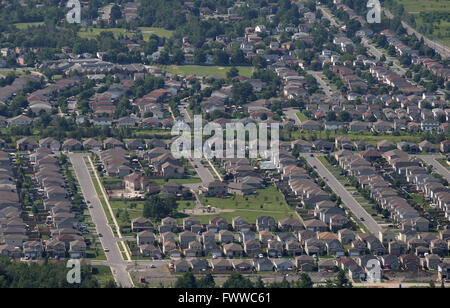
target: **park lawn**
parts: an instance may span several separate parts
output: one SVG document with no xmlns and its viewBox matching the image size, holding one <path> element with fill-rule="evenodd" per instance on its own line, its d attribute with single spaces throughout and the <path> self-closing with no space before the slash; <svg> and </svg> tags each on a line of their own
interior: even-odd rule
<svg viewBox="0 0 450 308">
<path fill-rule="evenodd" d="M 120 201 L 113 200 L 115 201 L 110 201 L 111 207 L 114 209 L 119 209 L 140 210 L 142 211 L 145 203 L 145 201 L 118 200 Z"/>
<path fill-rule="evenodd" d="M 149 27 L 139 27 L 138 29 L 142 32 L 144 40 L 148 40 L 151 35 L 154 34 L 158 36 L 158 37 L 169 38 L 173 36 L 173 33 L 174 31 L 163 29 L 165 28 Z"/>
<path fill-rule="evenodd" d="M 101 286 L 104 286 L 106 283 L 107 282 L 111 280 L 114 280 L 110 267 L 106 265 L 93 265 L 92 267 L 92 271 L 94 276 L 98 281 Z"/>
<path fill-rule="evenodd" d="M 202 180 L 200 178 L 196 177 L 188 177 L 190 178 L 176 179 L 170 179 L 167 181 L 172 182 L 176 182 L 180 184 L 193 184 L 202 182 Z M 165 179 L 161 178 L 156 178 L 158 179 L 151 179 L 151 180 L 159 185 L 163 185 L 166 183 Z"/>
<path fill-rule="evenodd" d="M 237 210 L 232 212 L 226 212 L 217 214 L 205 215 L 192 215 L 195 217 L 199 218 L 202 224 L 208 224 L 210 219 L 216 217 L 221 217 L 226 219 L 230 224 L 233 218 L 238 216 L 245 217 L 251 224 L 255 223 L 257 218 L 261 216 L 270 216 L 277 220 L 285 218 L 291 218 L 298 219 L 294 212 L 277 213 L 273 212 L 261 212 L 255 211 Z"/>
<path fill-rule="evenodd" d="M 264 211 L 271 211 L 288 213 L 292 213 L 295 211 L 289 207 L 281 193 L 273 186 L 270 186 L 264 189 L 259 189 L 256 194 L 252 195 L 242 196 L 236 195 L 229 198 L 217 198 L 200 196 L 200 199 L 203 205 L 210 205 L 213 207 L 224 209 L 249 210 Z"/>
<path fill-rule="evenodd" d="M 26 22 L 24 23 L 15 23 L 14 26 L 18 28 L 20 30 L 27 29 L 25 28 L 32 27 L 42 25 L 45 23 L 43 22 Z"/>
<path fill-rule="evenodd" d="M 439 158 L 435 160 L 437 161 L 444 167 L 448 169 L 450 169 L 450 166 L 445 158 Z"/>
<path fill-rule="evenodd" d="M 99 248 L 98 246 L 96 250 L 95 248 L 86 249 L 86 255 L 89 260 L 94 260 L 103 261 L 107 260 L 105 253 L 101 246 Z"/>
<path fill-rule="evenodd" d="M 297 112 L 296 114 L 300 121 L 303 122 L 308 120 L 308 118 L 302 113 L 304 112 Z"/>
<path fill-rule="evenodd" d="M 225 78 L 227 73 L 232 67 L 216 66 L 211 66 L 189 65 L 184 65 L 180 66 L 174 65 L 160 65 L 159 68 L 170 73 L 179 75 L 184 76 L 190 75 L 211 76 L 217 76 Z M 253 71 L 253 67 L 249 66 L 239 66 L 235 67 L 239 70 L 239 75 L 251 78 Z"/>
<path fill-rule="evenodd" d="M 407 12 L 410 13 L 428 12 L 437 11 L 449 11 L 450 13 L 450 1 L 448 0 L 419 0 L 421 1 L 415 0 L 397 0 L 398 3 L 402 4 Z"/>
<path fill-rule="evenodd" d="M 118 38 L 121 34 L 124 35 L 130 35 L 134 34 L 134 33 L 124 28 L 100 28 L 88 27 L 86 32 L 86 28 L 82 28 L 80 29 L 82 30 L 78 31 L 78 35 L 82 38 L 94 39 L 95 38 L 102 32 L 112 32 L 115 38 Z"/>
<path fill-rule="evenodd" d="M 407 12 L 415 17 L 416 29 L 421 33 L 420 29 L 422 29 L 426 22 L 420 17 L 419 13 L 442 12 L 447 12 L 447 14 L 450 14 L 450 0 L 419 0 L 421 1 L 413 0 L 397 0 L 398 3 L 402 4 Z M 450 38 L 448 34 L 450 30 L 450 21 L 444 19 L 440 21 L 436 19 L 436 20 L 432 22 L 433 27 L 432 29 L 432 33 L 426 33 L 425 36 L 440 41 L 450 47 Z"/>
<path fill-rule="evenodd" d="M 376 136 L 370 133 L 361 133 L 332 131 L 321 130 L 319 131 L 302 131 L 298 130 L 292 133 L 292 138 L 296 139 L 300 139 L 311 140 L 311 137 L 315 137 L 315 140 L 320 139 L 334 139 L 343 135 L 353 141 L 358 140 L 362 140 L 368 143 L 374 144 L 385 139 L 394 143 L 402 141 L 417 143 L 423 140 L 421 136 L 417 134 L 418 135 L 404 135 L 396 136 L 392 134 L 380 134 Z"/>
<path fill-rule="evenodd" d="M 114 178 L 108 178 L 105 177 L 101 178 L 101 179 L 103 187 L 107 190 L 109 189 L 113 189 L 118 187 L 122 185 L 123 181 L 122 179 Z"/>
</svg>

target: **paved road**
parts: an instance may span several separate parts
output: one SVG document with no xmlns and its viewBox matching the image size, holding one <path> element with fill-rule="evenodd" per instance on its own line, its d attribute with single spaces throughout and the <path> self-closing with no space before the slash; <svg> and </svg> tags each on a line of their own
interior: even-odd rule
<svg viewBox="0 0 450 308">
<path fill-rule="evenodd" d="M 383 53 L 368 41 L 367 38 L 362 38 L 362 40 L 363 46 L 367 48 L 369 53 L 371 53 L 373 56 L 379 60 L 383 54 Z M 385 55 L 386 59 L 386 63 L 391 61 L 393 63 L 392 67 L 394 72 L 395 72 L 400 75 L 404 75 L 406 73 L 406 69 L 400 66 L 396 63 L 397 59 L 388 55 Z"/>
<path fill-rule="evenodd" d="M 414 34 L 419 40 L 422 38 L 424 39 L 424 43 L 429 47 L 433 49 L 443 57 L 441 58 L 449 58 L 450 56 L 450 48 L 436 41 L 427 38 L 418 32 L 402 20 L 402 25 L 405 29 L 409 35 Z M 386 9 L 383 9 L 383 10 L 385 14 L 389 19 L 393 19 L 394 17 L 392 13 Z"/>
<path fill-rule="evenodd" d="M 325 18 L 329 20 L 331 25 L 337 27 L 339 27 L 340 26 L 334 18 L 332 18 L 332 17 L 323 7 L 319 6 L 316 7 L 322 12 L 322 13 Z"/>
<path fill-rule="evenodd" d="M 124 287 L 132 287 L 134 286 L 130 276 L 127 270 L 127 262 L 123 260 L 122 255 L 117 244 L 117 240 L 114 235 L 112 230 L 108 223 L 106 215 L 99 199 L 87 167 L 84 160 L 86 154 L 82 153 L 70 153 L 69 157 L 82 191 L 85 200 L 91 204 L 94 207 L 89 209 L 90 214 L 95 225 L 97 233 L 102 234 L 99 238 L 103 248 L 108 248 L 110 252 L 105 252 L 107 259 L 108 260 L 104 263 L 110 266 L 115 280 L 118 285 Z"/>
<path fill-rule="evenodd" d="M 438 155 L 418 155 L 417 157 L 422 159 L 426 163 L 433 166 L 433 171 L 434 171 L 442 176 L 450 183 L 450 171 L 439 163 L 439 162 L 435 160 L 439 158 L 444 158 L 444 156 Z"/>
<path fill-rule="evenodd" d="M 345 188 L 332 174 L 322 163 L 320 160 L 315 157 L 311 157 L 310 154 L 301 154 L 307 160 L 308 164 L 312 166 L 316 166 L 316 172 L 323 178 L 327 178 L 326 182 L 329 187 L 341 198 L 345 206 L 349 208 L 358 220 L 362 217 L 365 221 L 361 221 L 368 230 L 373 234 L 378 237 L 379 231 L 383 230 L 377 223 L 356 200 Z"/>
<path fill-rule="evenodd" d="M 330 87 L 322 78 L 324 73 L 316 71 L 312 71 L 308 70 L 307 73 L 312 75 L 316 80 L 319 84 L 322 89 L 326 95 L 331 97 L 331 96 L 335 94 L 331 88 Z M 335 95 L 340 95 L 340 93 L 338 93 Z"/>
<path fill-rule="evenodd" d="M 204 167 L 201 161 L 201 159 L 192 159 L 191 163 L 204 184 L 211 182 L 213 182 L 215 179 L 210 170 L 206 167 Z"/>
<path fill-rule="evenodd" d="M 292 120 L 294 121 L 296 126 L 300 127 L 301 126 L 301 122 L 297 115 L 297 112 L 299 112 L 299 109 L 293 108 L 288 108 L 283 110 L 284 114 L 287 118 Z"/>
</svg>

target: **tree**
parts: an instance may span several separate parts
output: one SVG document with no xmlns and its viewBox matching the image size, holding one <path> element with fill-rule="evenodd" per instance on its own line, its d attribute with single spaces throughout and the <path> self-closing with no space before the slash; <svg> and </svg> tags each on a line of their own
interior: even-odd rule
<svg viewBox="0 0 450 308">
<path fill-rule="evenodd" d="M 192 273 L 188 272 L 186 273 L 185 273 L 180 277 L 177 280 L 174 286 L 174 288 L 197 288 L 197 282 L 195 277 Z"/>
<path fill-rule="evenodd" d="M 233 65 L 239 65 L 246 64 L 246 59 L 244 54 L 242 50 L 238 48 L 234 48 L 236 49 L 233 49 L 230 60 L 230 63 Z"/>
<path fill-rule="evenodd" d="M 338 288 L 352 288 L 352 283 L 347 279 L 345 271 L 341 269 L 342 270 L 339 270 L 336 280 L 334 282 L 335 287 Z"/>
<path fill-rule="evenodd" d="M 225 51 L 221 50 L 217 50 L 214 54 L 213 56 L 213 60 L 214 64 L 219 65 L 228 65 L 229 61 L 229 59 L 228 55 Z"/>
<path fill-rule="evenodd" d="M 314 284 L 310 277 L 306 273 L 302 273 L 300 276 L 300 280 L 297 283 L 299 288 L 312 288 Z"/>
<path fill-rule="evenodd" d="M 143 216 L 149 218 L 161 219 L 168 216 L 174 214 L 178 206 L 178 205 L 174 197 L 171 196 L 167 197 L 162 197 L 157 195 L 153 195 L 150 199 L 146 201 L 144 205 Z"/>
<path fill-rule="evenodd" d="M 203 278 L 199 279 L 197 284 L 199 288 L 215 288 L 215 282 L 214 278 L 211 273 L 207 273 Z"/>
<path fill-rule="evenodd" d="M 239 75 L 239 70 L 235 67 L 233 66 L 227 73 L 227 78 L 231 78 L 235 77 Z"/>
<path fill-rule="evenodd" d="M 252 61 L 253 66 L 257 69 L 262 69 L 267 67 L 267 63 L 265 58 L 263 56 L 259 55 L 258 55 L 254 57 Z"/>
<path fill-rule="evenodd" d="M 225 282 L 223 285 L 223 288 L 253 288 L 254 286 L 250 279 L 246 278 L 240 274 L 238 273 L 233 273 Z"/>
<path fill-rule="evenodd" d="M 258 278 L 255 284 L 255 288 L 265 288 L 265 286 L 264 282 L 263 282 L 261 277 L 258 277 Z"/>
<path fill-rule="evenodd" d="M 194 63 L 198 65 L 203 64 L 206 62 L 206 56 L 205 52 L 201 49 L 196 49 L 194 52 Z"/>
</svg>

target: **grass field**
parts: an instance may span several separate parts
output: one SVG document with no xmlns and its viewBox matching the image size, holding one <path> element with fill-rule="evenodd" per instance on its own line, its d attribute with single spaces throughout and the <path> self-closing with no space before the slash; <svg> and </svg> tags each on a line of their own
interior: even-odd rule
<svg viewBox="0 0 450 308">
<path fill-rule="evenodd" d="M 194 216 L 199 218 L 202 224 L 207 224 L 211 218 L 217 217 L 221 217 L 226 219 L 230 224 L 234 217 L 240 216 L 244 217 L 248 219 L 249 223 L 254 224 L 257 218 L 264 215 L 270 216 L 274 218 L 275 220 L 279 220 L 285 218 L 291 218 L 298 219 L 294 212 L 288 212 L 284 213 L 272 212 L 269 213 L 265 212 L 238 210 L 237 211 L 208 215 L 202 215 Z"/>
<path fill-rule="evenodd" d="M 114 280 L 110 267 L 105 265 L 94 265 L 93 264 L 92 269 L 94 276 L 98 281 L 101 286 L 104 286 L 108 281 L 113 280 Z"/>
<path fill-rule="evenodd" d="M 163 70 L 173 74 L 184 76 L 191 75 L 209 76 L 213 75 L 225 78 L 227 73 L 232 67 L 212 66 L 208 66 L 186 65 L 182 66 L 172 65 L 167 66 L 158 66 Z M 253 68 L 249 66 L 238 66 L 239 74 L 246 77 L 251 77 L 253 70 Z"/>
<path fill-rule="evenodd" d="M 450 0 L 419 0 L 421 1 L 415 0 L 398 0 L 398 3 L 402 4 L 407 12 L 412 13 L 426 12 L 435 11 L 450 11 Z"/>
<path fill-rule="evenodd" d="M 448 20 L 448 16 L 450 15 L 450 0 L 419 0 L 421 1 L 413 0 L 397 0 L 397 2 L 403 5 L 406 11 L 410 14 L 415 16 L 416 25 L 415 27 L 418 31 L 423 33 L 427 37 L 438 40 L 444 43 L 448 46 L 450 46 L 450 20 Z M 420 17 L 420 13 L 431 13 L 436 12 L 440 13 L 445 12 L 447 13 L 447 19 L 438 20 L 432 23 L 432 27 L 430 28 L 429 22 L 424 20 Z M 429 31 L 426 30 L 428 26 Z"/>
<path fill-rule="evenodd" d="M 344 136 L 348 138 L 353 141 L 357 140 L 361 140 L 367 143 L 375 144 L 380 141 L 386 139 L 394 143 L 402 141 L 417 143 L 423 140 L 420 135 L 403 135 L 397 136 L 390 134 L 382 134 L 375 136 L 370 133 L 357 133 L 349 132 L 345 133 L 337 131 L 338 132 L 332 131 L 321 130 L 319 131 L 296 131 L 291 134 L 294 139 L 301 139 L 310 140 L 312 136 L 317 139 L 333 139 L 340 136 Z"/>
<path fill-rule="evenodd" d="M 44 24 L 44 22 L 30 22 L 26 23 L 15 23 L 14 26 L 21 30 L 24 29 L 28 28 L 29 27 L 38 26 Z"/>
<path fill-rule="evenodd" d="M 266 188 L 258 190 L 256 195 L 240 196 L 237 195 L 229 198 L 216 198 L 200 196 L 200 199 L 203 205 L 210 205 L 214 207 L 222 209 L 233 210 L 232 212 L 224 212 L 216 214 L 206 215 L 199 215 L 195 217 L 200 218 L 202 223 L 207 223 L 211 217 L 219 216 L 224 218 L 231 222 L 232 218 L 239 216 L 245 217 L 252 223 L 254 223 L 257 217 L 264 215 L 271 216 L 278 220 L 279 219 L 291 217 L 296 218 L 295 211 L 287 204 L 282 195 L 273 185 Z"/>
<path fill-rule="evenodd" d="M 142 32 L 144 40 L 148 40 L 149 37 L 153 34 L 154 34 L 160 37 L 168 38 L 172 37 L 173 33 L 173 31 L 164 29 L 163 28 L 147 27 L 139 27 L 138 29 Z"/>
<path fill-rule="evenodd" d="M 273 186 L 270 186 L 264 189 L 257 190 L 257 193 L 253 195 L 241 196 L 237 195 L 227 198 L 218 198 L 201 196 L 200 199 L 203 205 L 210 205 L 217 208 L 224 209 L 256 210 L 268 211 L 289 212 L 293 211 L 286 203 L 281 193 Z"/>
<path fill-rule="evenodd" d="M 300 121 L 303 122 L 308 120 L 308 118 L 302 113 L 304 112 L 297 112 L 296 114 Z"/>
<path fill-rule="evenodd" d="M 160 37 L 170 38 L 174 32 L 172 31 L 161 28 L 147 27 L 142 27 L 138 28 L 138 31 L 128 30 L 124 28 L 100 28 L 88 27 L 86 32 L 86 28 L 82 28 L 78 33 L 79 37 L 92 39 L 99 35 L 102 32 L 112 32 L 117 39 L 121 35 L 126 35 L 130 36 L 136 34 L 142 33 L 144 40 L 148 40 L 151 35 L 154 34 Z"/>
<path fill-rule="evenodd" d="M 450 165 L 448 164 L 446 159 L 444 158 L 440 158 L 435 160 L 437 161 L 443 166 L 448 169 L 450 169 Z"/>
</svg>

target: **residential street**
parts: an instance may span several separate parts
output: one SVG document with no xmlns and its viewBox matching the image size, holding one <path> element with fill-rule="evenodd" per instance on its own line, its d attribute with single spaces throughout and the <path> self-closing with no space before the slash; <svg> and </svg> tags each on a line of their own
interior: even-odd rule
<svg viewBox="0 0 450 308">
<path fill-rule="evenodd" d="M 431 40 L 427 38 L 408 25 L 408 24 L 403 21 L 402 20 L 403 29 L 404 27 L 409 35 L 410 35 L 414 34 L 419 40 L 422 38 L 424 39 L 424 43 L 429 47 L 433 49 L 443 57 L 441 58 L 449 58 L 450 56 L 450 49 L 437 41 Z M 385 14 L 389 19 L 393 19 L 394 17 L 387 9 L 383 9 L 383 10 Z"/>
<path fill-rule="evenodd" d="M 309 165 L 318 167 L 315 169 L 322 178 L 326 178 L 326 182 L 329 187 L 340 197 L 345 206 L 349 208 L 356 218 L 361 220 L 361 216 L 365 221 L 361 221 L 364 225 L 370 232 L 376 236 L 378 236 L 378 234 L 382 229 L 377 223 L 344 187 L 332 174 L 322 163 L 320 160 L 305 153 L 301 155 L 307 160 Z"/>
<path fill-rule="evenodd" d="M 107 218 L 99 199 L 87 167 L 84 160 L 86 153 L 70 153 L 69 157 L 82 191 L 84 197 L 87 203 L 93 206 L 93 208 L 89 208 L 89 212 L 96 227 L 97 234 L 103 234 L 99 238 L 103 248 L 108 248 L 110 252 L 105 252 L 107 259 L 106 264 L 110 266 L 117 284 L 123 287 L 132 287 L 134 286 L 130 276 L 127 270 L 127 262 L 123 260 L 122 254 L 119 249 L 118 243 L 111 228 L 108 224 Z"/>
<path fill-rule="evenodd" d="M 292 120 L 294 121 L 296 126 L 300 127 L 301 126 L 301 122 L 296 113 L 300 111 L 299 110 L 294 108 L 288 108 L 283 110 L 284 114 L 287 118 Z"/>
<path fill-rule="evenodd" d="M 326 95 L 331 97 L 333 95 L 333 91 L 322 78 L 323 77 L 323 73 L 321 72 L 308 70 L 307 73 L 312 75 L 316 80 L 319 84 L 321 88 L 324 92 Z"/>
<path fill-rule="evenodd" d="M 443 156 L 439 155 L 418 155 L 417 157 L 422 159 L 426 164 L 434 166 L 433 167 L 433 171 L 434 171 L 442 176 L 449 182 L 450 182 L 450 171 L 439 163 L 439 162 L 435 160 L 439 158 L 444 158 Z"/>
</svg>

